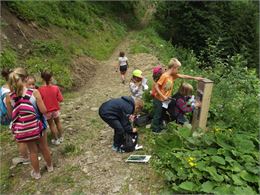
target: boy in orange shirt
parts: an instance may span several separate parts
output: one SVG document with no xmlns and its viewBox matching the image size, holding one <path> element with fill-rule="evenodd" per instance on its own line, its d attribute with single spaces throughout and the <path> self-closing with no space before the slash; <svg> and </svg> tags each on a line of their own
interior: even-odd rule
<svg viewBox="0 0 260 195">
<path fill-rule="evenodd" d="M 155 92 L 153 95 L 153 101 L 154 113 L 151 128 L 153 132 L 158 133 L 162 130 L 162 108 L 164 102 L 166 105 L 171 101 L 169 101 L 172 94 L 173 89 L 174 85 L 174 81 L 178 78 L 200 80 L 204 79 L 200 77 L 195 77 L 187 75 L 179 74 L 178 73 L 181 66 L 181 64 L 177 58 L 172 58 L 169 63 L 168 66 L 168 70 L 162 74 L 160 78 L 155 84 L 153 87 L 153 91 Z"/>
</svg>

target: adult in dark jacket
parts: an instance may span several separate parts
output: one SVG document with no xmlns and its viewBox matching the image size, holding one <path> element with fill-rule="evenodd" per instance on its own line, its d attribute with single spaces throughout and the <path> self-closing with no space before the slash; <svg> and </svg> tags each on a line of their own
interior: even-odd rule
<svg viewBox="0 0 260 195">
<path fill-rule="evenodd" d="M 124 140 L 123 139 L 124 133 L 128 133 L 130 134 L 136 132 L 136 129 L 132 127 L 130 120 L 134 118 L 133 116 L 137 113 L 140 112 L 143 106 L 143 103 L 141 99 L 137 98 L 134 100 L 132 97 L 124 96 L 116 99 L 112 99 L 102 104 L 100 108 L 99 109 L 99 114 L 102 119 L 112 128 L 114 129 L 114 140 L 113 149 L 119 151 L 121 146 L 122 146 Z"/>
</svg>

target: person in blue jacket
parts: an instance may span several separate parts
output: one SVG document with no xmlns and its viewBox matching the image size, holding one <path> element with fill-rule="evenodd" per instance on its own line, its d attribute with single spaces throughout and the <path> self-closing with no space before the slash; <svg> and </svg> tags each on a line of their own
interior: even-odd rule
<svg viewBox="0 0 260 195">
<path fill-rule="evenodd" d="M 124 152 L 120 150 L 123 144 L 124 138 L 124 134 L 126 133 L 133 134 L 131 133 L 136 133 L 136 128 L 133 128 L 131 123 L 134 119 L 136 114 L 140 112 L 142 110 L 143 106 L 143 102 L 140 98 L 136 98 L 134 99 L 128 96 L 124 96 L 116 99 L 112 99 L 102 104 L 99 109 L 99 114 L 102 119 L 112 128 L 114 129 L 114 142 L 112 148 L 114 150 L 118 152 Z"/>
</svg>

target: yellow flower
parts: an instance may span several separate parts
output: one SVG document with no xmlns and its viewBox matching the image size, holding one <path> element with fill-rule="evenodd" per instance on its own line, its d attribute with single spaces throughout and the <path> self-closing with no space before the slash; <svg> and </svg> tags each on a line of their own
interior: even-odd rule
<svg viewBox="0 0 260 195">
<path fill-rule="evenodd" d="M 196 166 L 198 164 L 191 162 L 189 162 L 189 165 L 192 167 Z"/>
</svg>

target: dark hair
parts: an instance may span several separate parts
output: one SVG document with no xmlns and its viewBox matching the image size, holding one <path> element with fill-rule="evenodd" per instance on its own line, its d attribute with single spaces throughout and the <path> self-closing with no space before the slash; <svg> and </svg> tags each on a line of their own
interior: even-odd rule
<svg viewBox="0 0 260 195">
<path fill-rule="evenodd" d="M 125 55 L 125 53 L 121 51 L 119 54 L 119 57 L 124 57 Z"/>
<path fill-rule="evenodd" d="M 53 75 L 53 73 L 52 72 L 44 71 L 42 72 L 41 73 L 41 78 L 45 81 L 47 85 L 49 85 L 52 77 Z"/>
<path fill-rule="evenodd" d="M 8 81 L 9 75 L 12 71 L 12 70 L 8 68 L 4 68 L 1 70 L 1 74 L 3 78 L 7 81 Z"/>
</svg>

